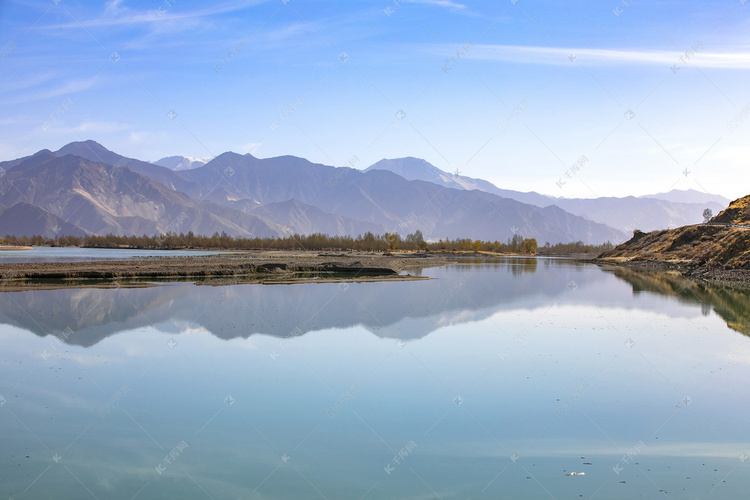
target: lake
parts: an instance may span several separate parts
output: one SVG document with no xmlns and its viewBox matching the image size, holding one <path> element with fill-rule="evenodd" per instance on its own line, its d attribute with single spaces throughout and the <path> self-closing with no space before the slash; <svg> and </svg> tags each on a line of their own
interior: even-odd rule
<svg viewBox="0 0 750 500">
<path fill-rule="evenodd" d="M 750 488 L 750 292 L 701 285 L 674 274 L 599 267 L 563 259 L 497 258 L 472 260 L 417 273 L 435 279 L 405 282 L 206 286 L 183 283 L 147 288 L 36 290 L 0 294 L 0 498 L 363 499 L 632 498 L 745 498 Z"/>
</svg>

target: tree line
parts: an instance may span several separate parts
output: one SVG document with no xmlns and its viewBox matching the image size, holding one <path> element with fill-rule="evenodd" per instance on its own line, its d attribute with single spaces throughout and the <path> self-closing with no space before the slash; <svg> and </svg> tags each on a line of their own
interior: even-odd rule
<svg viewBox="0 0 750 500">
<path fill-rule="evenodd" d="M 294 234 L 284 237 L 232 237 L 223 232 L 210 236 L 187 233 L 170 233 L 158 235 L 127 236 L 113 235 L 61 236 L 50 238 L 42 236 L 17 236 L 7 235 L 0 242 L 7 245 L 27 246 L 158 249 L 168 250 L 191 249 L 214 250 L 301 250 L 324 251 L 374 251 L 383 252 L 395 250 L 424 251 L 476 251 L 502 253 L 547 254 L 600 252 L 614 247 L 609 243 L 602 245 L 586 245 L 581 242 L 551 245 L 547 242 L 541 249 L 534 238 L 525 238 L 517 233 L 505 242 L 474 240 L 469 238 L 441 239 L 429 243 L 425 240 L 421 231 L 417 230 L 403 238 L 397 233 L 374 234 L 370 232 L 357 236 L 332 236 L 320 233 L 305 235 Z"/>
</svg>

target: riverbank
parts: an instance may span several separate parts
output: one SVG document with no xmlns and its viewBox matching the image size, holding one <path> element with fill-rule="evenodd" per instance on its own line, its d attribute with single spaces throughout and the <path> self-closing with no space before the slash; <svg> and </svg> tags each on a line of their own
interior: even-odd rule
<svg viewBox="0 0 750 500">
<path fill-rule="evenodd" d="M 255 283 L 269 284 L 273 283 L 284 284 L 308 282 L 346 282 L 421 279 L 426 278 L 399 273 L 407 271 L 443 265 L 456 260 L 454 255 L 423 253 L 400 253 L 390 254 L 359 252 L 333 253 L 270 251 L 257 251 L 240 253 L 204 256 L 157 257 L 81 262 L 33 262 L 0 264 L 0 290 L 8 291 L 29 288 L 50 288 L 92 286 L 141 286 L 154 283 L 173 281 L 195 281 L 200 284 Z"/>
</svg>

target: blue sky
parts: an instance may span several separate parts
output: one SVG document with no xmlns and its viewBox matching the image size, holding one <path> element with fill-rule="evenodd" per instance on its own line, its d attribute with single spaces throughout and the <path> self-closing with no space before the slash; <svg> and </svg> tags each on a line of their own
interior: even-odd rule
<svg viewBox="0 0 750 500">
<path fill-rule="evenodd" d="M 263 157 L 293 155 L 330 165 L 364 168 L 383 158 L 418 156 L 447 171 L 487 179 L 501 187 L 568 197 L 640 195 L 678 189 L 696 189 L 735 198 L 750 193 L 750 2 L 743 0 L 697 1 L 513 1 L 407 0 L 362 1 L 256 0 L 212 3 L 177 0 L 83 2 L 72 0 L 0 0 L 0 159 L 10 159 L 90 138 L 125 156 L 153 160 L 169 155 L 214 156 L 229 150 Z"/>
</svg>

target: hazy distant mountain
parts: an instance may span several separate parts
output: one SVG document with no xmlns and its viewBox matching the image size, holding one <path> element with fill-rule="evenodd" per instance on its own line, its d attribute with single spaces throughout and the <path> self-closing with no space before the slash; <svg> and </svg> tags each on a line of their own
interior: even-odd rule
<svg viewBox="0 0 750 500">
<path fill-rule="evenodd" d="M 668 192 L 651 195 L 642 196 L 641 198 L 652 198 L 659 199 L 676 203 L 701 204 L 706 204 L 711 203 L 720 205 L 722 209 L 728 205 L 731 200 L 719 195 L 701 192 L 696 190 L 688 189 L 690 190 L 672 190 Z"/>
<path fill-rule="evenodd" d="M 553 198 L 534 192 L 522 192 L 511 190 L 501 189 L 488 181 L 446 172 L 421 159 L 410 157 L 395 159 L 383 159 L 364 170 L 366 172 L 373 170 L 386 170 L 397 174 L 408 180 L 420 180 L 434 183 L 442 186 L 456 189 L 471 190 L 477 189 L 521 202 L 543 207 L 553 204 Z"/>
<path fill-rule="evenodd" d="M 29 236 L 40 235 L 46 237 L 65 236 L 86 236 L 86 231 L 74 224 L 69 223 L 40 207 L 22 201 L 10 207 L 0 206 L 0 235 Z"/>
<path fill-rule="evenodd" d="M 556 200 L 555 204 L 568 212 L 583 216 L 593 221 L 602 223 L 629 233 L 636 229 L 648 232 L 655 230 L 671 228 L 703 222 L 703 209 L 710 208 L 715 214 L 725 208 L 714 202 L 698 204 L 678 203 L 652 198 L 638 198 L 632 197 L 616 198 L 604 197 L 592 199 L 571 199 L 561 198 Z"/>
<path fill-rule="evenodd" d="M 526 193 L 501 189 L 486 181 L 447 173 L 423 160 L 415 158 L 399 158 L 401 159 L 382 160 L 369 167 L 364 171 L 379 170 L 388 170 L 408 179 L 416 179 L 428 181 L 442 186 L 466 190 L 477 189 L 541 207 L 557 206 L 568 212 L 609 226 L 630 234 L 635 229 L 647 231 L 703 222 L 703 209 L 710 208 L 716 214 L 730 202 L 725 198 L 692 190 L 684 191 L 675 190 L 665 193 L 640 197 L 610 197 L 586 199 L 582 198 L 557 198 L 533 192 Z"/>
<path fill-rule="evenodd" d="M 231 235 L 244 235 L 278 236 L 284 232 L 282 227 L 259 217 L 208 202 L 197 202 L 183 193 L 174 191 L 125 167 L 117 167 L 104 163 L 98 163 L 73 155 L 58 156 L 47 151 L 34 155 L 7 171 L 0 179 L 0 203 L 9 206 L 30 202 L 61 219 L 90 233 L 107 234 L 135 235 L 193 231 L 199 234 L 211 234 L 224 231 Z M 39 212 L 26 209 L 26 216 L 18 221 L 18 225 L 33 224 L 32 217 Z M 55 219 L 51 225 L 61 225 Z"/>
<path fill-rule="evenodd" d="M 201 167 L 210 161 L 214 157 L 203 157 L 199 158 L 179 156 L 169 156 L 153 162 L 155 164 L 176 171 L 188 170 Z"/>
</svg>

